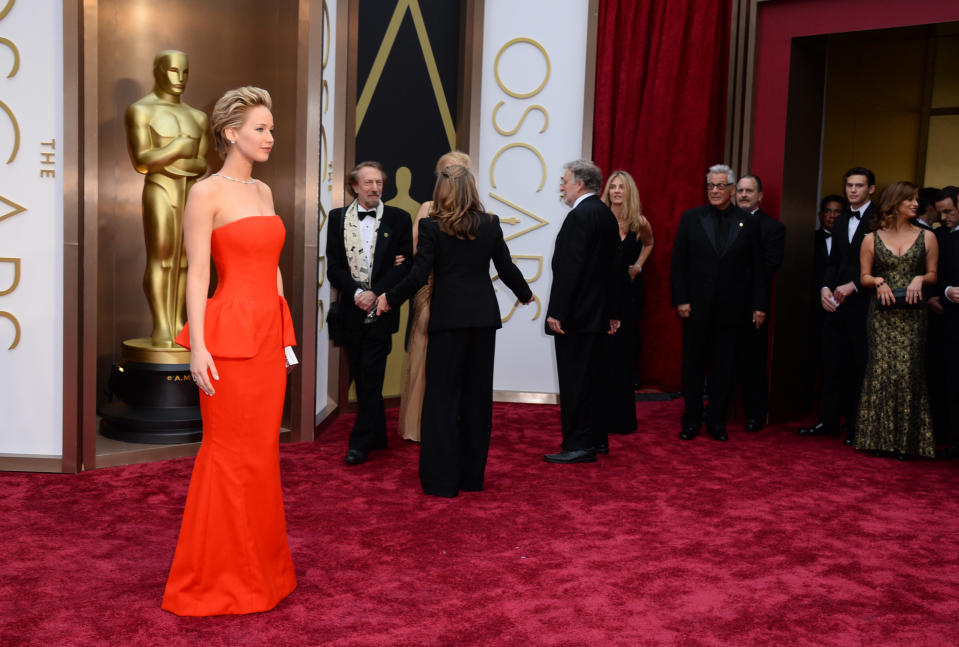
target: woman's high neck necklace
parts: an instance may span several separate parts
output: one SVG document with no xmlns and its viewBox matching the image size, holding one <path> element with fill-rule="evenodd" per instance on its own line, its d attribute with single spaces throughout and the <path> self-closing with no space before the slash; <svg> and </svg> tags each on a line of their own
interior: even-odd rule
<svg viewBox="0 0 959 647">
<path fill-rule="evenodd" d="M 258 181 L 252 178 L 248 179 L 240 179 L 236 178 L 216 172 L 211 174 L 214 176 L 217 176 L 227 180 L 243 184 L 254 184 Z"/>
</svg>

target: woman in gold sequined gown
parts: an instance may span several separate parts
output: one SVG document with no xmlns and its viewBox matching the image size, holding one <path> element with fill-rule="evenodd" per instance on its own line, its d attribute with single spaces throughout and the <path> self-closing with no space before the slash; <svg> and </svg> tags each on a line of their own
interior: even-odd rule
<svg viewBox="0 0 959 647">
<path fill-rule="evenodd" d="M 856 448 L 882 453 L 894 453 L 901 461 L 913 455 L 934 457 L 935 449 L 924 363 L 927 318 L 922 302 L 922 287 L 936 282 L 938 247 L 934 234 L 913 224 L 917 209 L 917 186 L 907 182 L 897 182 L 887 187 L 880 198 L 877 230 L 865 237 L 861 250 L 861 284 L 866 288 L 875 290 L 870 302 L 867 319 L 867 363 L 857 416 Z M 893 295 L 896 290 L 905 290 L 905 295 Z"/>
</svg>

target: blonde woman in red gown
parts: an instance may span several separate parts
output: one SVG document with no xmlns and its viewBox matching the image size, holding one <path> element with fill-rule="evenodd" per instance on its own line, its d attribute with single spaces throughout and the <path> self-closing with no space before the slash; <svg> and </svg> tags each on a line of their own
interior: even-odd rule
<svg viewBox="0 0 959 647">
<path fill-rule="evenodd" d="M 176 340 L 191 349 L 191 373 L 199 388 L 204 437 L 193 470 L 179 537 L 161 607 L 178 615 L 193 616 L 252 613 L 271 609 L 297 586 L 287 540 L 279 468 L 279 437 L 287 373 L 285 346 L 294 345 L 293 329 L 278 263 L 286 232 L 275 212 L 270 188 L 251 177 L 253 162 L 266 162 L 273 146 L 271 100 L 267 91 L 250 86 L 228 91 L 215 105 L 210 122 L 223 165 L 219 172 L 197 183 L 190 192 L 184 215 L 185 245 L 189 264 L 186 295 L 188 323 Z M 208 300 L 211 252 L 217 268 L 218 282 L 214 296 Z"/>
</svg>

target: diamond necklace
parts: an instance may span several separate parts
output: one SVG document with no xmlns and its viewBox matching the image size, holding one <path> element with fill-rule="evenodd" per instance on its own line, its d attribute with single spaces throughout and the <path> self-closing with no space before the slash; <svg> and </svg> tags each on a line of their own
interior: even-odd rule
<svg viewBox="0 0 959 647">
<path fill-rule="evenodd" d="M 239 183 L 246 184 L 254 184 L 258 181 L 252 178 L 248 180 L 240 179 L 225 175 L 218 172 L 214 172 L 216 173 L 212 173 L 212 176 L 217 176 L 227 180 Z"/>
</svg>

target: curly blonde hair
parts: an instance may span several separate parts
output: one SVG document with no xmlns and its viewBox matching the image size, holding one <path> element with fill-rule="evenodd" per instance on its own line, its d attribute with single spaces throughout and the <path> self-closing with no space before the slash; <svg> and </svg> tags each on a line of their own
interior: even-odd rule
<svg viewBox="0 0 959 647">
<path fill-rule="evenodd" d="M 430 215 L 437 218 L 440 229 L 445 234 L 458 238 L 473 240 L 481 222 L 481 217 L 485 215 L 483 206 L 480 200 L 475 180 L 470 170 L 462 165 L 454 164 L 445 167 L 439 171 L 433 195 L 432 207 Z"/>
<path fill-rule="evenodd" d="M 230 145 L 223 131 L 228 128 L 239 128 L 244 122 L 247 112 L 254 107 L 261 105 L 272 111 L 272 98 L 267 90 L 253 86 L 244 86 L 227 91 L 215 104 L 211 114 L 210 124 L 220 159 L 225 158 Z"/>
</svg>

